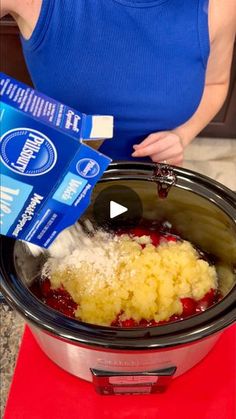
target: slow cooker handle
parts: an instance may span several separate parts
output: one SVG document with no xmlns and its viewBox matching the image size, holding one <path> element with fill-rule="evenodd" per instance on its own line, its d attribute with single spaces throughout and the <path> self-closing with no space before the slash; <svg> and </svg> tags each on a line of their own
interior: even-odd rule
<svg viewBox="0 0 236 419">
<path fill-rule="evenodd" d="M 167 388 L 171 381 L 176 369 L 175 365 L 167 368 L 153 371 L 139 372 L 119 372 L 98 370 L 96 369 L 91 369 L 93 379 L 93 383 L 97 392 L 103 395 L 110 395 L 133 394 L 135 395 L 140 394 L 147 394 L 160 392 L 164 392 Z"/>
<path fill-rule="evenodd" d="M 154 168 L 153 175 L 148 179 L 151 181 L 156 183 L 157 185 L 157 191 L 159 198 L 166 198 L 172 186 L 174 186 L 177 182 L 177 176 L 175 172 L 172 167 L 171 167 L 165 163 L 156 163 Z"/>
</svg>

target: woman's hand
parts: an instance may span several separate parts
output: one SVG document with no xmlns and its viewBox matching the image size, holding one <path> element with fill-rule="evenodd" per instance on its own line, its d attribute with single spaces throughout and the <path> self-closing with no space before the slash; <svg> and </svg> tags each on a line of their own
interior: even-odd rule
<svg viewBox="0 0 236 419">
<path fill-rule="evenodd" d="M 145 157 L 149 156 L 153 162 L 164 162 L 168 164 L 178 166 L 182 165 L 183 161 L 184 147 L 181 139 L 179 135 L 173 131 L 164 131 L 151 134 L 143 141 L 138 145 L 134 145 L 133 147 L 135 151 L 132 155 L 134 157 Z"/>
</svg>

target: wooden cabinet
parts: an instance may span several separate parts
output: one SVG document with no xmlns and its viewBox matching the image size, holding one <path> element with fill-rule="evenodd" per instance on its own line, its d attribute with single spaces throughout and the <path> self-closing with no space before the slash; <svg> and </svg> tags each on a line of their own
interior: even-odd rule
<svg viewBox="0 0 236 419">
<path fill-rule="evenodd" d="M 234 53 L 232 66 L 231 73 L 231 80 L 228 95 L 224 105 L 221 110 L 216 116 L 212 122 L 207 126 L 201 134 L 203 136 L 209 137 L 213 137 L 236 138 L 236 42 L 235 44 Z"/>
<path fill-rule="evenodd" d="M 7 16 L 0 21 L 0 70 L 28 84 L 32 84 L 24 60 L 21 48 L 18 29 L 15 23 L 10 17 Z M 227 99 L 222 109 L 214 119 L 204 130 L 201 135 L 213 137 L 236 138 L 236 46 L 235 44 L 234 56 L 231 74 L 231 80 L 230 87 Z"/>
<path fill-rule="evenodd" d="M 18 27 L 15 23 L 10 17 L 6 16 L 6 17 L 0 20 L 0 71 L 1 71 L 25 83 L 32 85 L 32 84 L 24 59 L 22 51 L 21 46 Z"/>
</svg>

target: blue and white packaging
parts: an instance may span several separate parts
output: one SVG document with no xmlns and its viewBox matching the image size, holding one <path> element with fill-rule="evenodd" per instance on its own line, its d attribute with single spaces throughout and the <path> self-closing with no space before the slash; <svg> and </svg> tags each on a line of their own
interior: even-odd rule
<svg viewBox="0 0 236 419">
<path fill-rule="evenodd" d="M 1 234 L 17 239 L 24 240 L 47 249 L 59 233 L 77 221 L 89 205 L 92 190 L 112 160 L 82 142 L 82 140 L 90 141 L 97 139 L 111 138 L 113 134 L 113 117 L 97 115 L 93 116 L 83 114 L 48 97 L 0 72 L 0 88 L 1 102 L 0 113 L 1 135 L 0 151 L 1 157 L 0 212 L 0 222 Z"/>
</svg>

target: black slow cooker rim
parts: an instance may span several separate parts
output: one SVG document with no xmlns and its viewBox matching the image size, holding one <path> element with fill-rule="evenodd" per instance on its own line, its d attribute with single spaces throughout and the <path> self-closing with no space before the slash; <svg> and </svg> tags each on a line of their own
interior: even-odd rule
<svg viewBox="0 0 236 419">
<path fill-rule="evenodd" d="M 35 297 L 17 278 L 14 266 L 14 247 L 15 241 L 2 236 L 1 272 L 2 280 L 2 291 L 9 304 L 18 310 L 29 322 L 42 329 L 59 337 L 83 344 L 108 348 L 140 350 L 150 348 L 161 348 L 180 345 L 201 339 L 219 331 L 233 323 L 236 319 L 236 310 L 234 306 L 236 298 L 236 285 L 225 298 L 205 312 L 182 321 L 156 327 L 125 329 L 98 326 L 83 323 L 69 318 L 46 306 Z M 149 180 L 156 166 L 151 163 L 129 162 L 116 162 L 109 166 L 100 182 L 106 182 L 110 180 L 132 179 Z M 234 209 L 236 195 L 226 187 L 207 177 L 186 169 L 174 167 L 174 171 L 180 184 L 182 178 L 186 177 L 196 185 L 205 186 L 207 183 L 209 193 L 213 192 L 216 196 L 215 204 L 221 207 L 222 200 L 227 202 Z M 234 214 L 227 214 L 236 220 L 236 210 Z M 204 193 L 200 189 L 199 194 Z"/>
<path fill-rule="evenodd" d="M 170 166 L 177 178 L 176 186 L 183 187 L 182 183 L 182 179 L 188 177 L 188 180 L 192 182 L 196 186 L 205 186 L 206 184 L 210 185 L 210 190 L 215 193 L 217 197 L 214 203 L 219 206 L 218 198 L 220 200 L 225 199 L 234 208 L 235 212 L 234 220 L 236 223 L 236 192 L 226 187 L 226 186 L 207 176 L 196 172 L 192 170 L 180 167 L 174 166 Z M 147 162 L 117 161 L 110 164 L 104 173 L 102 178 L 100 179 L 99 183 L 117 179 L 118 180 L 124 179 L 125 180 L 141 179 L 143 174 L 145 180 L 147 180 L 147 173 L 152 177 L 157 164 Z M 123 171 L 122 176 L 117 176 L 117 172 L 120 172 L 121 169 Z M 201 191 L 197 191 L 201 195 L 202 195 Z M 207 193 L 204 197 L 208 198 Z M 189 189 L 188 187 L 185 189 Z"/>
</svg>

